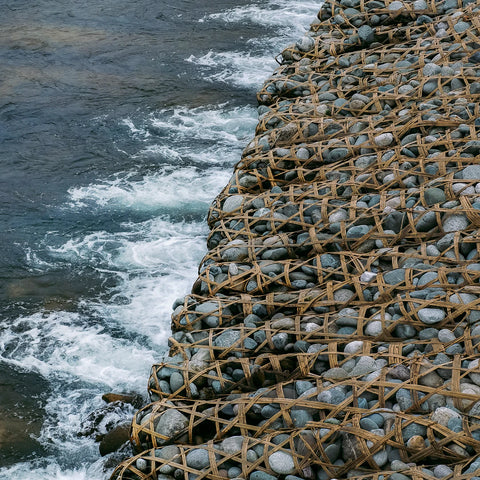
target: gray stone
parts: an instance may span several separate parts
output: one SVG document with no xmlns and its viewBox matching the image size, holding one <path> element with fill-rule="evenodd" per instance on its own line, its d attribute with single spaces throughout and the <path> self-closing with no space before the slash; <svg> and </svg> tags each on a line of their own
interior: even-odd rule
<svg viewBox="0 0 480 480">
<path fill-rule="evenodd" d="M 474 383 L 479 386 L 480 386 L 480 370 L 479 365 L 480 361 L 479 359 L 475 359 L 470 362 L 468 366 L 469 370 L 474 370 L 469 375 L 469 376 L 473 383 Z"/>
<path fill-rule="evenodd" d="M 440 479 L 449 475 L 453 474 L 453 471 L 449 466 L 442 464 L 435 466 L 433 472 L 435 477 Z"/>
<path fill-rule="evenodd" d="M 346 233 L 347 238 L 351 239 L 355 239 L 360 238 L 367 234 L 371 229 L 373 227 L 366 225 L 357 225 L 359 226 L 354 226 L 349 228 Z"/>
<path fill-rule="evenodd" d="M 391 463 L 391 469 L 395 471 L 405 470 L 409 468 L 409 467 L 407 464 L 400 460 L 393 460 Z"/>
<path fill-rule="evenodd" d="M 250 474 L 250 480 L 277 480 L 277 477 L 274 476 L 262 471 L 255 471 Z"/>
<path fill-rule="evenodd" d="M 248 248 L 243 240 L 233 240 L 227 244 L 225 250 L 222 251 L 222 259 L 228 261 L 239 261 L 243 259 L 248 256 Z"/>
<path fill-rule="evenodd" d="M 401 1 L 395 0 L 388 5 L 388 10 L 392 11 L 396 11 L 400 10 L 405 9 L 405 5 Z"/>
<path fill-rule="evenodd" d="M 237 330 L 227 330 L 219 335 L 214 341 L 215 346 L 223 348 L 227 348 L 230 347 L 238 341 L 241 337 L 241 333 Z"/>
<path fill-rule="evenodd" d="M 322 376 L 327 379 L 333 379 L 340 380 L 345 379 L 350 377 L 350 375 L 344 368 L 340 367 L 334 367 L 324 372 Z"/>
<path fill-rule="evenodd" d="M 221 450 L 229 454 L 233 454 L 237 453 L 241 451 L 244 441 L 244 437 L 242 436 L 231 436 L 233 437 L 228 437 L 223 440 L 220 445 Z"/>
<path fill-rule="evenodd" d="M 413 4 L 415 12 L 416 11 L 427 10 L 428 6 L 426 1 L 424 0 L 415 0 Z"/>
<path fill-rule="evenodd" d="M 383 331 L 383 326 L 381 321 L 379 320 L 375 320 L 377 321 L 370 321 L 367 325 L 365 329 L 365 335 L 372 336 L 376 337 L 376 336 L 380 335 Z"/>
<path fill-rule="evenodd" d="M 413 401 L 412 397 L 410 393 L 407 389 L 399 389 L 396 394 L 396 399 L 399 406 L 402 411 L 406 411 L 407 410 L 413 406 Z"/>
<path fill-rule="evenodd" d="M 308 36 L 304 36 L 298 41 L 297 41 L 296 45 L 299 50 L 303 52 L 307 52 L 311 51 L 314 47 L 315 46 L 315 42 L 313 38 Z"/>
<path fill-rule="evenodd" d="M 472 294 L 466 293 L 457 293 L 450 295 L 449 300 L 451 303 L 460 304 L 468 304 L 477 301 L 477 296 Z"/>
<path fill-rule="evenodd" d="M 146 460 L 142 458 L 138 458 L 135 463 L 136 467 L 139 470 L 144 472 L 147 470 L 148 466 L 148 464 Z"/>
<path fill-rule="evenodd" d="M 449 422 L 452 418 L 457 418 L 461 419 L 461 415 L 453 410 L 447 407 L 440 407 L 435 409 L 435 410 L 431 415 L 431 420 L 443 426 L 447 426 Z"/>
<path fill-rule="evenodd" d="M 479 180 L 480 182 L 480 165 L 468 165 L 462 172 L 462 178 L 464 179 L 475 180 Z"/>
<path fill-rule="evenodd" d="M 348 301 L 353 297 L 354 297 L 355 293 L 348 289 L 340 289 L 335 292 L 334 293 L 334 301 L 343 303 Z"/>
<path fill-rule="evenodd" d="M 173 445 L 168 445 L 164 447 L 155 450 L 155 457 L 160 458 L 164 460 L 169 461 L 173 459 L 180 454 L 180 450 L 177 446 Z M 168 465 L 164 465 L 159 469 L 162 474 L 168 475 L 174 472 L 175 468 Z"/>
<path fill-rule="evenodd" d="M 438 274 L 439 273 L 431 271 L 433 272 L 428 272 L 424 274 L 420 277 L 417 285 L 419 286 L 423 286 L 431 282 L 438 284 Z"/>
<path fill-rule="evenodd" d="M 155 431 L 160 434 L 170 438 L 187 427 L 190 420 L 184 415 L 178 411 L 174 409 L 169 409 L 162 413 L 155 427 Z M 163 444 L 169 441 L 158 438 L 156 443 Z"/>
<path fill-rule="evenodd" d="M 325 453 L 329 459 L 331 463 L 333 463 L 338 459 L 340 452 L 340 446 L 336 443 L 332 443 L 325 448 Z"/>
<path fill-rule="evenodd" d="M 208 301 L 203 303 L 199 304 L 195 307 L 195 311 L 201 313 L 210 313 L 218 311 L 219 307 L 217 302 Z"/>
<path fill-rule="evenodd" d="M 433 187 L 435 188 L 430 188 L 425 190 L 424 195 L 426 204 L 429 206 L 439 203 L 444 203 L 446 200 L 446 196 L 443 190 L 439 188 Z"/>
<path fill-rule="evenodd" d="M 349 152 L 350 151 L 346 148 L 336 148 L 331 151 L 330 150 L 329 159 L 332 161 L 338 161 L 343 159 L 348 156 Z"/>
<path fill-rule="evenodd" d="M 391 145 L 394 139 L 393 134 L 389 133 L 384 133 L 375 137 L 374 140 L 375 144 L 380 147 L 385 147 Z"/>
<path fill-rule="evenodd" d="M 396 285 L 404 282 L 405 280 L 405 270 L 403 269 L 394 269 L 394 270 L 384 273 L 383 277 L 385 282 L 388 284 L 392 285 Z"/>
<path fill-rule="evenodd" d="M 362 25 L 358 30 L 358 35 L 359 37 L 364 43 L 369 44 L 373 42 L 374 40 L 374 31 L 370 26 L 366 25 Z"/>
<path fill-rule="evenodd" d="M 444 320 L 446 316 L 445 310 L 438 308 L 427 308 L 429 307 L 418 310 L 418 316 L 419 320 L 428 325 L 438 323 Z"/>
<path fill-rule="evenodd" d="M 312 382 L 299 380 L 295 382 L 295 389 L 297 393 L 297 395 L 301 395 L 308 390 L 312 389 L 315 386 L 311 383 Z"/>
<path fill-rule="evenodd" d="M 406 441 L 410 438 L 415 435 L 418 435 L 424 437 L 426 434 L 426 426 L 415 423 L 410 423 L 409 425 L 405 426 L 402 430 L 402 437 L 404 441 Z"/>
<path fill-rule="evenodd" d="M 300 410 L 292 410 L 290 414 L 294 424 L 295 428 L 303 428 L 309 422 L 313 421 L 313 417 L 312 414 L 307 411 L 303 409 L 298 409 Z"/>
<path fill-rule="evenodd" d="M 307 160 L 309 157 L 310 159 L 310 154 L 307 148 L 299 148 L 296 152 L 296 157 L 301 160 Z"/>
<path fill-rule="evenodd" d="M 446 232 L 455 232 L 465 230 L 469 225 L 469 220 L 465 214 L 452 214 L 443 220 L 443 230 Z"/>
<path fill-rule="evenodd" d="M 322 254 L 320 257 L 320 263 L 323 269 L 324 268 L 330 268 L 334 269 L 339 267 L 340 265 L 340 261 L 338 257 L 338 256 L 326 253 L 327 254 Z"/>
<path fill-rule="evenodd" d="M 415 227 L 418 232 L 427 232 L 433 228 L 437 226 L 437 219 L 435 211 L 428 211 L 421 216 L 421 217 L 417 219 Z"/>
<path fill-rule="evenodd" d="M 470 23 L 462 21 L 460 21 L 455 24 L 454 29 L 457 33 L 462 33 L 469 29 L 471 25 L 470 24 Z"/>
<path fill-rule="evenodd" d="M 276 473 L 282 475 L 287 475 L 295 473 L 295 464 L 292 455 L 282 451 L 278 451 L 271 454 L 268 459 L 269 464 L 271 469 Z"/>
<path fill-rule="evenodd" d="M 240 477 L 242 472 L 241 468 L 237 467 L 232 467 L 228 469 L 227 474 L 228 478 L 233 479 Z"/>
<path fill-rule="evenodd" d="M 174 371 L 170 377 L 170 385 L 172 392 L 175 392 L 180 389 L 184 386 L 184 379 L 182 374 L 178 372 Z"/>
<path fill-rule="evenodd" d="M 210 463 L 209 455 L 207 450 L 198 448 L 192 450 L 186 454 L 186 462 L 189 467 L 197 469 L 202 469 L 208 467 Z"/>
<path fill-rule="evenodd" d="M 375 453 L 372 457 L 375 462 L 380 468 L 387 464 L 388 460 L 388 454 L 386 450 L 380 450 L 379 452 Z"/>
<path fill-rule="evenodd" d="M 352 369 L 351 374 L 353 376 L 358 376 L 367 374 L 372 372 L 376 370 L 376 366 L 374 358 L 366 356 L 361 356 L 354 368 Z"/>
<path fill-rule="evenodd" d="M 228 196 L 223 205 L 222 210 L 226 212 L 231 212 L 240 208 L 241 207 L 244 200 L 244 197 L 241 195 L 233 195 L 229 197 Z"/>
<path fill-rule="evenodd" d="M 441 72 L 441 66 L 437 65 L 434 63 L 427 63 L 423 68 L 423 75 L 427 77 L 439 75 Z"/>
<path fill-rule="evenodd" d="M 480 140 L 470 140 L 472 141 L 468 141 L 465 145 L 464 150 L 466 153 L 470 153 L 474 155 L 478 155 L 480 152 Z"/>
<path fill-rule="evenodd" d="M 379 428 L 377 424 L 372 420 L 367 417 L 360 419 L 360 427 L 365 430 L 370 431 L 374 430 Z"/>
<path fill-rule="evenodd" d="M 288 334 L 284 332 L 283 332 L 272 336 L 272 341 L 276 349 L 281 350 L 283 350 L 286 346 L 288 342 Z"/>
<path fill-rule="evenodd" d="M 438 333 L 438 339 L 443 343 L 448 343 L 456 340 L 455 334 L 451 331 L 447 329 L 441 329 Z"/>
<path fill-rule="evenodd" d="M 388 477 L 389 479 L 390 480 L 412 480 L 411 477 L 397 472 L 395 472 Z"/>
</svg>

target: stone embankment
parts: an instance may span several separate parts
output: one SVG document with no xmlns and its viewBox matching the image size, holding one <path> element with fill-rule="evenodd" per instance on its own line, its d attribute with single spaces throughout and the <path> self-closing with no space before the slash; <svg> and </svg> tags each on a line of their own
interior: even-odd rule
<svg viewBox="0 0 480 480">
<path fill-rule="evenodd" d="M 284 480 L 324 480 L 335 478 L 386 480 L 480 479 L 480 104 L 480 1 L 457 0 L 433 1 L 327 0 L 307 35 L 282 53 L 281 65 L 258 93 L 260 119 L 254 139 L 246 148 L 228 184 L 214 202 L 209 213 L 208 251 L 191 294 L 175 303 L 169 357 L 153 367 L 148 387 L 152 403 L 136 412 L 130 436 L 138 455 L 116 467 L 112 480 Z"/>
</svg>

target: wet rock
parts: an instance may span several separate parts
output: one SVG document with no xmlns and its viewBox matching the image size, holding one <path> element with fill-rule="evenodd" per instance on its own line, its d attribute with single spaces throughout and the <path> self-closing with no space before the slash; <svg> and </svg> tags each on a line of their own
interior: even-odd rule
<svg viewBox="0 0 480 480">
<path fill-rule="evenodd" d="M 107 433 L 100 442 L 99 447 L 100 454 L 103 456 L 116 451 L 124 444 L 129 441 L 130 437 L 130 422 L 126 422 L 116 427 Z"/>
</svg>

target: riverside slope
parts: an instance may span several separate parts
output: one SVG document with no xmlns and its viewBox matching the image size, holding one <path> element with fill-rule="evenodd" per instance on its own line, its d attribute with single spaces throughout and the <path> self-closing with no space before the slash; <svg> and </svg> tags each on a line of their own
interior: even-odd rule
<svg viewBox="0 0 480 480">
<path fill-rule="evenodd" d="M 338 4 L 327 0 L 310 32 L 282 54 L 284 61 L 258 94 L 260 116 L 255 139 L 246 147 L 229 183 L 210 208 L 208 248 L 191 294 L 175 303 L 169 355 L 162 364 L 153 366 L 149 386 L 152 403 L 136 412 L 130 437 L 139 454 L 116 467 L 112 480 L 186 479 L 317 480 L 336 478 L 409 480 L 480 478 L 480 352 L 480 274 L 479 247 L 480 201 L 479 80 L 480 47 L 475 41 L 480 32 L 480 2 L 366 1 L 343 0 Z"/>
</svg>

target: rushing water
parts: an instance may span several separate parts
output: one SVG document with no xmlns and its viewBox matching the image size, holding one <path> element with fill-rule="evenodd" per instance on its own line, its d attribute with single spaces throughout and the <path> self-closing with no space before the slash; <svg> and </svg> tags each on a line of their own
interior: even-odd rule
<svg viewBox="0 0 480 480">
<path fill-rule="evenodd" d="M 79 436 L 90 413 L 103 406 L 103 392 L 145 392 L 150 365 L 161 358 L 169 333 L 171 306 L 175 298 L 188 292 L 195 278 L 197 265 L 204 253 L 208 205 L 230 176 L 230 172 L 256 125 L 255 91 L 275 67 L 274 55 L 305 31 L 320 6 L 315 0 L 218 1 L 192 0 L 0 0 L 0 54 L 3 62 L 0 83 L 0 233 L 2 252 L 0 259 L 0 365 L 0 478 L 7 480 L 103 479 L 107 477 L 93 436 Z M 109 422 L 119 422 L 133 415 L 128 408 L 110 413 Z"/>
</svg>

